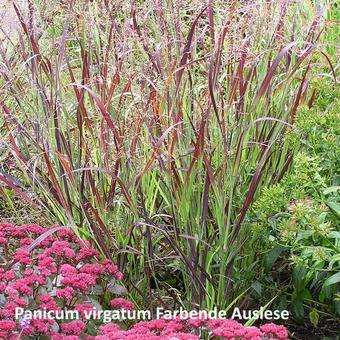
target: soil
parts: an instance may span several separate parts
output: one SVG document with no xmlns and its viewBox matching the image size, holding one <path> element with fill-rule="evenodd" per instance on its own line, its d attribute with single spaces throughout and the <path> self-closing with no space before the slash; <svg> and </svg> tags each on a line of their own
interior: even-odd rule
<svg viewBox="0 0 340 340">
<path fill-rule="evenodd" d="M 308 321 L 305 322 L 305 324 L 301 325 L 291 322 L 285 325 L 288 329 L 290 334 L 290 339 L 293 340 L 340 340 L 340 320 L 328 320 L 321 321 L 316 328 Z"/>
</svg>

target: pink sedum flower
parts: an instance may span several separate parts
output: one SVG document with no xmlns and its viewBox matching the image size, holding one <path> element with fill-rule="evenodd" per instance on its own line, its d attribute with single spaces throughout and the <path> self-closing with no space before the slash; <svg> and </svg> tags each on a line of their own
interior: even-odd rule
<svg viewBox="0 0 340 340">
<path fill-rule="evenodd" d="M 77 262 L 78 261 L 81 261 L 87 259 L 93 258 L 94 257 L 98 257 L 99 255 L 98 251 L 94 249 L 81 248 L 81 249 L 76 257 Z"/>
<path fill-rule="evenodd" d="M 59 289 L 56 291 L 56 295 L 59 299 L 66 300 L 70 300 L 74 297 L 75 293 L 74 289 L 71 287 L 65 287 L 67 288 Z"/>
<path fill-rule="evenodd" d="M 79 271 L 82 273 L 85 273 L 95 275 L 101 275 L 105 272 L 105 268 L 101 265 L 96 263 L 95 264 L 91 264 L 87 263 L 85 265 L 81 267 Z"/>
<path fill-rule="evenodd" d="M 84 322 L 79 320 L 75 321 L 61 324 L 61 328 L 62 332 L 68 335 L 78 335 L 84 332 L 86 328 L 86 326 Z"/>
<path fill-rule="evenodd" d="M 31 260 L 31 258 L 30 253 L 25 250 L 26 249 L 19 248 L 16 253 L 13 257 L 13 259 L 21 264 L 27 265 L 30 264 Z"/>
<path fill-rule="evenodd" d="M 88 313 L 94 309 L 94 308 L 90 303 L 86 303 L 84 304 L 75 304 L 74 309 L 74 310 L 78 311 L 81 317 L 85 317 L 85 312 L 89 312 Z"/>
<path fill-rule="evenodd" d="M 67 258 L 73 258 L 75 257 L 75 253 L 74 250 L 69 247 L 69 242 L 65 241 L 54 241 L 51 247 L 45 250 L 45 254 L 48 256 L 53 255 L 61 256 L 65 256 Z"/>
<path fill-rule="evenodd" d="M 111 323 L 100 327 L 100 333 L 104 335 L 108 334 L 109 333 L 116 333 L 122 330 L 121 329 L 117 324 Z"/>
<path fill-rule="evenodd" d="M 0 338 L 6 339 L 10 332 L 14 330 L 16 328 L 16 324 L 14 321 L 10 320 L 0 320 Z"/>
<path fill-rule="evenodd" d="M 288 339 L 288 333 L 285 327 L 280 325 L 275 325 L 277 324 L 269 323 L 271 324 L 266 324 L 260 327 L 260 329 L 265 336 L 275 337 L 280 340 L 283 340 Z"/>
<path fill-rule="evenodd" d="M 111 308 L 112 307 L 116 309 L 121 309 L 133 311 L 135 308 L 133 303 L 123 298 L 116 298 L 110 301 Z"/>
<path fill-rule="evenodd" d="M 63 264 L 60 269 L 60 273 L 64 276 L 76 274 L 78 273 L 78 271 L 75 267 L 68 264 Z"/>
</svg>

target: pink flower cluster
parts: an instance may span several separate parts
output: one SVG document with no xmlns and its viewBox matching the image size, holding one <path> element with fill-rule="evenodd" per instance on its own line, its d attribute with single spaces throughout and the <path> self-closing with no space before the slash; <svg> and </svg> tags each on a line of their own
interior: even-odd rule
<svg viewBox="0 0 340 340">
<path fill-rule="evenodd" d="M 200 338 L 199 334 L 206 334 L 212 339 L 253 340 L 284 340 L 289 338 L 285 327 L 272 324 L 267 324 L 260 327 L 246 327 L 236 321 L 230 320 L 175 319 L 167 320 L 163 319 L 139 322 L 130 327 L 121 323 L 117 324 L 111 323 L 103 325 L 85 319 L 85 313 L 97 308 L 99 303 L 103 309 L 114 309 L 132 311 L 136 308 L 133 303 L 121 297 L 114 296 L 108 287 L 123 279 L 123 275 L 119 270 L 118 266 L 107 260 L 100 262 L 98 253 L 88 242 L 78 239 L 71 230 L 60 230 L 46 237 L 32 249 L 28 248 L 37 238 L 46 232 L 46 228 L 36 225 L 28 225 L 18 226 L 0 223 L 0 249 L 5 258 L 4 265 L 0 270 L 0 294 L 4 297 L 0 311 L 0 339 L 21 339 L 25 337 L 36 337 L 47 336 L 53 340 L 97 339 L 102 340 L 195 340 Z M 44 318 L 15 320 L 15 310 L 19 307 L 28 310 L 37 309 L 58 312 L 65 308 L 79 312 L 80 320 L 67 321 Z"/>
<path fill-rule="evenodd" d="M 100 327 L 100 335 L 93 338 L 100 340 L 153 340 L 199 340 L 201 333 L 210 334 L 210 339 L 247 340 L 284 340 L 288 339 L 288 334 L 284 326 L 272 324 L 266 324 L 260 328 L 254 327 L 246 327 L 239 323 L 233 320 L 210 320 L 188 319 L 189 320 L 177 319 L 168 320 L 160 319 L 143 322 L 138 322 L 130 330 L 122 330 L 118 325 L 113 323 Z"/>
<path fill-rule="evenodd" d="M 115 309 L 119 309 L 123 310 L 132 311 L 135 309 L 133 303 L 122 298 L 116 298 L 110 301 L 111 308 L 112 307 Z"/>
<path fill-rule="evenodd" d="M 71 310 L 79 308 L 83 303 L 88 302 L 90 296 L 95 299 L 96 295 L 91 289 L 96 287 L 99 292 L 112 300 L 115 296 L 106 288 L 115 282 L 123 279 L 123 275 L 115 264 L 107 260 L 100 263 L 98 253 L 90 244 L 79 239 L 72 231 L 64 229 L 57 231 L 53 234 L 42 238 L 31 251 L 28 246 L 48 230 L 38 225 L 29 225 L 15 226 L 11 224 L 0 223 L 0 242 L 1 254 L 5 255 L 5 265 L 0 268 L 0 292 L 4 297 L 4 302 L 0 310 L 0 338 L 17 339 L 23 336 L 54 335 L 55 320 L 32 319 L 24 328 L 14 317 L 16 308 L 31 309 L 37 309 L 49 311 L 60 311 L 63 307 Z M 74 322 L 60 322 L 59 332 L 60 336 L 74 336 L 84 332 L 88 326 L 82 321 L 78 320 Z M 87 303 L 88 308 L 93 309 L 93 305 Z"/>
</svg>

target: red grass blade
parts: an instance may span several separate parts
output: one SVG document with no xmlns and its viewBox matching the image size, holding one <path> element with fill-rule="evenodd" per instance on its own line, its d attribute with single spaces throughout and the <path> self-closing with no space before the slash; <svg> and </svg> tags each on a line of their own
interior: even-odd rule
<svg viewBox="0 0 340 340">
<path fill-rule="evenodd" d="M 296 42 L 292 42 L 283 48 L 274 60 L 271 65 L 259 89 L 257 93 L 257 94 L 256 98 L 259 99 L 264 95 L 268 88 L 271 80 L 273 77 L 276 69 L 283 57 L 288 53 L 291 48 L 297 44 Z"/>
</svg>

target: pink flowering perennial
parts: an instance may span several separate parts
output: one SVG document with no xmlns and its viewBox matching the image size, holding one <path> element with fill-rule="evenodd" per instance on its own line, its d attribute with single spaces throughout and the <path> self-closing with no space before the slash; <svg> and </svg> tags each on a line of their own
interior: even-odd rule
<svg viewBox="0 0 340 340">
<path fill-rule="evenodd" d="M 0 294 L 4 297 L 0 311 L 0 339 L 22 339 L 47 337 L 53 340 L 74 340 L 78 339 L 119 340 L 200 340 L 200 334 L 215 340 L 223 339 L 238 340 L 284 340 L 289 338 L 285 327 L 273 324 L 267 324 L 260 327 L 246 327 L 234 320 L 176 319 L 167 320 L 161 319 L 138 322 L 134 324 L 114 323 L 102 324 L 101 320 L 89 321 L 85 316 L 96 308 L 129 311 L 133 312 L 136 308 L 131 301 L 113 294 L 108 287 L 119 285 L 123 275 L 117 265 L 108 260 L 100 261 L 98 252 L 86 241 L 79 240 L 71 230 L 61 230 L 45 238 L 31 250 L 27 250 L 29 245 L 47 230 L 36 224 L 19 226 L 0 222 L 0 248 L 7 257 L 5 263 L 10 264 L 0 268 Z M 17 320 L 14 313 L 18 307 L 28 311 L 38 309 L 57 314 L 66 309 L 79 312 L 79 320 L 50 319 L 45 317 L 28 319 L 24 318 Z M 120 287 L 117 291 L 126 291 Z"/>
</svg>

